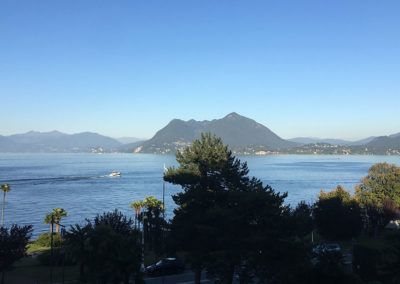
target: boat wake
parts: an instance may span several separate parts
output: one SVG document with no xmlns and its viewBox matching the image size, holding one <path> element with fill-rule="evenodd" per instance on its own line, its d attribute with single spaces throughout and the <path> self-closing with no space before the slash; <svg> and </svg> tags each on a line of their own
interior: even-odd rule
<svg viewBox="0 0 400 284">
<path fill-rule="evenodd" d="M 24 183 L 22 184 L 29 183 L 50 183 L 55 182 L 72 181 L 85 180 L 89 179 L 108 178 L 112 177 L 114 176 L 106 175 L 103 175 L 99 176 L 70 176 L 52 177 L 32 178 L 4 180 L 0 180 L 0 184 L 5 183 L 15 183 L 19 184 Z"/>
</svg>

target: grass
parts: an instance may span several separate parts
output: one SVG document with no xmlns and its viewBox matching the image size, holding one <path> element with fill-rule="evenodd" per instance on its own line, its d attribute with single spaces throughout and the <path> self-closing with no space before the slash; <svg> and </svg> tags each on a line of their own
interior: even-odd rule
<svg viewBox="0 0 400 284">
<path fill-rule="evenodd" d="M 14 269 L 6 274 L 8 277 L 17 276 L 28 278 L 41 283 L 50 283 L 50 271 L 51 267 L 42 265 L 40 263 L 36 258 L 27 257 L 20 260 L 14 265 Z M 75 266 L 64 266 L 64 280 L 67 282 L 71 282 L 77 279 L 79 275 L 79 271 L 78 266 L 74 265 Z M 53 267 L 53 282 L 61 283 L 62 281 L 63 267 Z M 12 282 L 8 284 L 13 284 Z"/>
<path fill-rule="evenodd" d="M 51 249 L 49 247 L 41 246 L 37 244 L 34 242 L 27 244 L 27 254 L 31 254 L 40 253 L 46 251 Z"/>
</svg>

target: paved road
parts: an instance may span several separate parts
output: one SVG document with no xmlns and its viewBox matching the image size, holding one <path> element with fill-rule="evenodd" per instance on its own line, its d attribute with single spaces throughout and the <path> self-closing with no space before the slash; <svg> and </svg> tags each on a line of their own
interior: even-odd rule
<svg viewBox="0 0 400 284">
<path fill-rule="evenodd" d="M 171 275 L 156 277 L 151 277 L 145 278 L 145 280 L 146 284 L 193 284 L 194 282 L 194 274 L 191 270 L 187 270 L 180 274 Z M 205 273 L 203 273 L 201 283 L 208 284 L 213 284 L 214 282 L 205 278 Z"/>
</svg>

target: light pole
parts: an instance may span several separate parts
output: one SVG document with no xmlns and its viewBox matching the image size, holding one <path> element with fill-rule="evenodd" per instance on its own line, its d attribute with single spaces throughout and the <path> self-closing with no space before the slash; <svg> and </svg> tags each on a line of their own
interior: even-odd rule
<svg viewBox="0 0 400 284">
<path fill-rule="evenodd" d="M 144 261 L 144 248 L 145 250 L 144 245 L 144 223 L 146 218 L 147 218 L 143 213 L 142 211 L 142 217 L 143 215 L 142 220 L 142 256 L 141 271 L 144 272 L 145 272 Z"/>
</svg>

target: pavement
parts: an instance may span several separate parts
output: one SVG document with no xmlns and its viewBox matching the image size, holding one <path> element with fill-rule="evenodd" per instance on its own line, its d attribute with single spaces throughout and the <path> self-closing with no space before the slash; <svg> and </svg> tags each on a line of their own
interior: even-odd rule
<svg viewBox="0 0 400 284">
<path fill-rule="evenodd" d="M 179 274 L 170 275 L 155 277 L 146 277 L 145 280 L 146 284 L 193 284 L 194 282 L 194 274 L 193 272 L 189 270 L 185 270 L 183 273 Z M 201 283 L 208 284 L 212 284 L 215 282 L 206 278 L 205 273 L 202 273 L 201 282 Z"/>
</svg>

